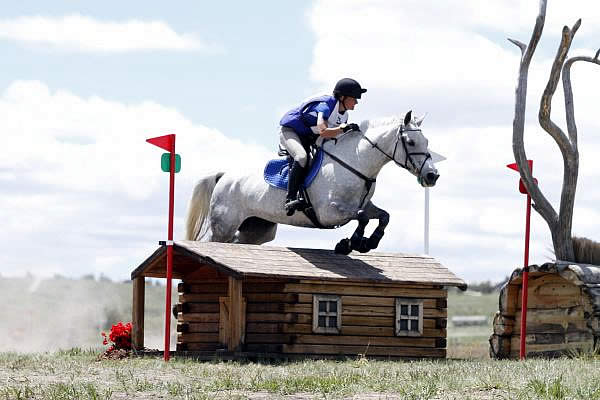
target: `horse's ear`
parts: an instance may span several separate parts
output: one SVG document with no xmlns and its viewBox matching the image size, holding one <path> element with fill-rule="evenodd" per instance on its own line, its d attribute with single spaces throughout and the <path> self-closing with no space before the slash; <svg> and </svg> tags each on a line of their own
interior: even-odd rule
<svg viewBox="0 0 600 400">
<path fill-rule="evenodd" d="M 412 110 L 405 115 L 404 120 L 404 126 L 408 126 L 412 119 Z"/>
<path fill-rule="evenodd" d="M 414 123 L 416 123 L 414 124 L 420 127 L 427 114 L 425 114 L 421 117 L 418 117 L 416 118 Z"/>
</svg>

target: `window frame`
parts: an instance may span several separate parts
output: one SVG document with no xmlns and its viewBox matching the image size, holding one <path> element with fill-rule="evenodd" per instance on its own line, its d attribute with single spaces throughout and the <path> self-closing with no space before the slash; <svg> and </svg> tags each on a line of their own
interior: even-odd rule
<svg viewBox="0 0 600 400">
<path fill-rule="evenodd" d="M 395 336 L 423 336 L 423 306 L 424 300 L 422 299 L 397 297 L 395 303 L 396 310 L 395 315 Z M 419 315 L 416 317 L 410 315 L 410 310 L 412 305 L 418 305 L 419 309 L 418 310 Z M 409 321 L 409 330 L 400 330 L 400 321 L 405 320 Z M 401 306 L 406 304 L 409 308 L 409 315 L 405 316 L 401 315 Z M 418 321 L 418 330 L 410 330 L 410 321 L 414 321 Z"/>
<path fill-rule="evenodd" d="M 341 330 L 342 303 L 341 296 L 337 295 L 333 295 L 313 294 L 313 320 L 312 327 L 313 333 L 320 333 L 339 334 Z M 328 311 L 324 312 L 319 312 L 319 301 L 325 301 L 329 302 L 333 301 L 337 302 L 337 310 L 335 314 Z M 320 327 L 318 324 L 319 316 L 323 316 L 328 317 L 335 316 L 337 323 L 335 327 Z"/>
</svg>

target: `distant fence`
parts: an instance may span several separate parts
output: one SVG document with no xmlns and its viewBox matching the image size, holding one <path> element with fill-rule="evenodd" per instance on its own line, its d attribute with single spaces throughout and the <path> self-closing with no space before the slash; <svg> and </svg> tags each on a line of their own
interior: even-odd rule
<svg viewBox="0 0 600 400">
<path fill-rule="evenodd" d="M 484 315 L 475 315 L 473 316 L 455 316 L 451 318 L 452 325 L 456 327 L 471 326 L 481 326 L 486 325 L 488 321 L 488 317 Z"/>
</svg>

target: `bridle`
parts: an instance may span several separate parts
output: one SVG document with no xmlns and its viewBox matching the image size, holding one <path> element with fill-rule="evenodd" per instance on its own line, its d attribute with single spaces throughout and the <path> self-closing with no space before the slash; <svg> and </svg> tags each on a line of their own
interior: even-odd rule
<svg viewBox="0 0 600 400">
<path fill-rule="evenodd" d="M 408 145 L 412 140 L 408 138 L 405 132 L 417 131 L 422 132 L 421 129 L 404 129 L 404 125 L 400 123 L 396 135 L 397 138 L 392 156 L 389 155 L 375 143 L 363 134 L 363 138 L 369 142 L 371 146 L 379 151 L 399 166 L 410 171 L 409 162 L 413 172 L 417 172 L 417 176 L 420 176 L 423 168 L 427 160 L 431 158 L 431 154 L 428 152 L 408 152 Z M 404 164 L 397 161 L 395 157 L 400 142 L 401 142 L 406 155 Z M 417 164 L 413 158 L 413 156 L 425 156 L 420 166 L 417 166 Z"/>
</svg>

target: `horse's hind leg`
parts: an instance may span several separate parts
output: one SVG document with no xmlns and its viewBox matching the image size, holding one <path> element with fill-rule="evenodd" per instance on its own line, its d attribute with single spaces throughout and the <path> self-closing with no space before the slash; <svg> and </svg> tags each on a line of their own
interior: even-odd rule
<svg viewBox="0 0 600 400">
<path fill-rule="evenodd" d="M 247 244 L 262 244 L 273 240 L 275 237 L 277 229 L 277 224 L 265 220 L 257 217 L 248 217 L 241 225 L 235 235 L 235 242 Z"/>
<path fill-rule="evenodd" d="M 211 206 L 210 221 L 210 230 L 206 237 L 208 242 L 216 242 L 229 243 L 234 241 L 235 239 L 236 232 L 241 224 L 242 220 L 233 213 L 222 211 L 224 212 L 219 212 L 222 207 L 213 209 Z"/>
</svg>

